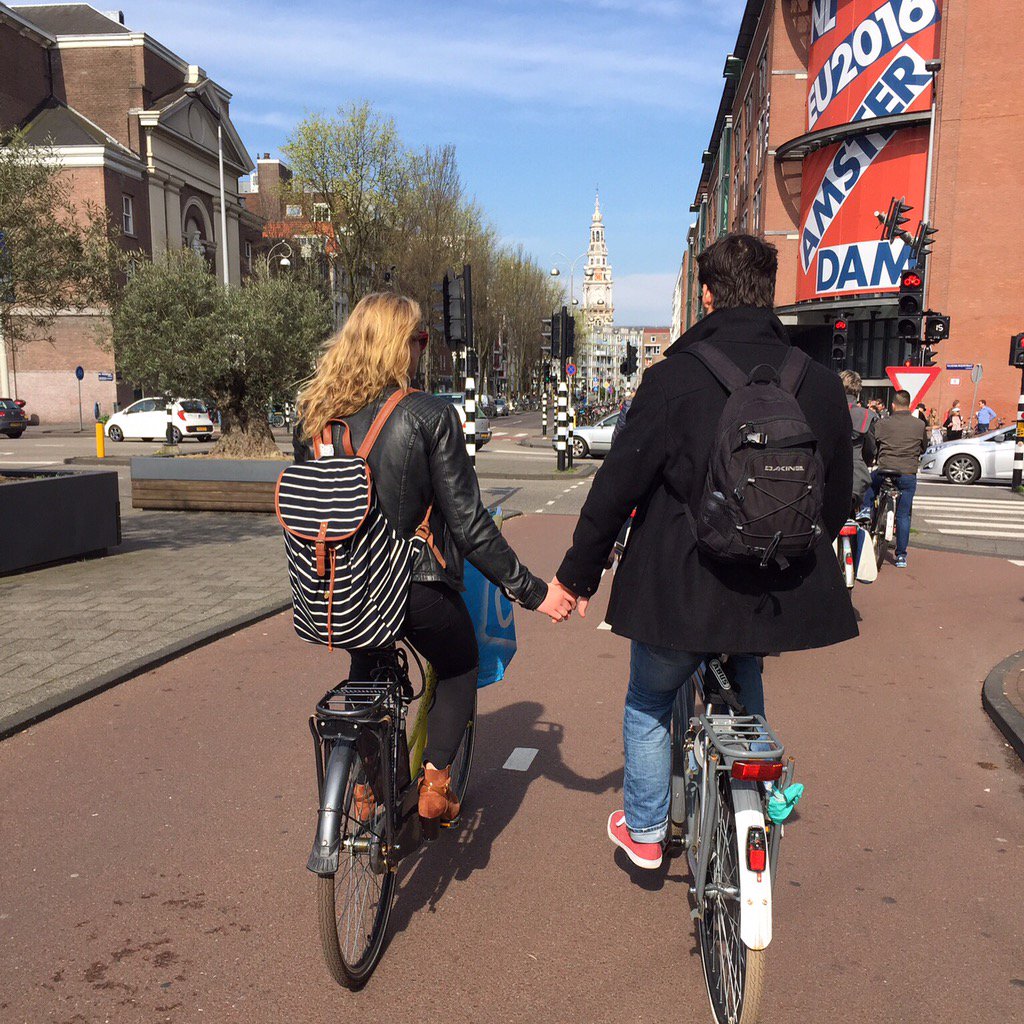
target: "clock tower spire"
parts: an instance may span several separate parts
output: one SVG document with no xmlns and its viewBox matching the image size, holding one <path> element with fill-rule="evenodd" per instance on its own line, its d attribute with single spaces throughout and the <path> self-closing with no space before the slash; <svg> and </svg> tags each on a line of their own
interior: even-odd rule
<svg viewBox="0 0 1024 1024">
<path fill-rule="evenodd" d="M 600 331 L 611 327 L 614 317 L 612 269 L 608 261 L 608 256 L 603 215 L 600 207 L 599 192 L 595 196 L 595 207 L 591 223 L 589 247 L 583 286 L 583 308 L 586 324 L 593 331 Z"/>
</svg>

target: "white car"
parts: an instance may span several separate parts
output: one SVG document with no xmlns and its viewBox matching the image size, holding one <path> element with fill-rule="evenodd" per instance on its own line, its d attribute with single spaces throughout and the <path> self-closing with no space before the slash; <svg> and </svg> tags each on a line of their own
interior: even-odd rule
<svg viewBox="0 0 1024 1024">
<path fill-rule="evenodd" d="M 620 415 L 618 410 L 593 424 L 586 426 L 581 425 L 574 428 L 573 437 L 573 458 L 580 458 L 597 454 L 604 455 L 610 451 L 614 430 Z"/>
<path fill-rule="evenodd" d="M 478 406 L 475 423 L 476 427 L 476 447 L 481 448 L 492 439 L 492 433 L 489 419 L 483 415 Z M 434 396 L 455 405 L 464 431 L 466 426 L 465 397 L 463 393 L 441 393 Z"/>
<path fill-rule="evenodd" d="M 167 400 L 160 398 L 143 398 L 109 417 L 105 428 L 107 437 L 116 442 L 127 439 L 162 440 L 166 438 L 168 419 Z M 184 438 L 193 437 L 202 442 L 212 441 L 214 427 L 204 403 L 195 399 L 178 399 L 173 404 L 171 412 L 175 443 L 180 443 Z"/>
<path fill-rule="evenodd" d="M 970 484 L 982 481 L 1010 480 L 1012 476 L 1013 460 L 1015 445 L 1015 426 L 1003 428 L 975 437 L 949 441 L 930 447 L 920 459 L 919 474 L 935 478 L 944 476 L 951 484 Z"/>
</svg>

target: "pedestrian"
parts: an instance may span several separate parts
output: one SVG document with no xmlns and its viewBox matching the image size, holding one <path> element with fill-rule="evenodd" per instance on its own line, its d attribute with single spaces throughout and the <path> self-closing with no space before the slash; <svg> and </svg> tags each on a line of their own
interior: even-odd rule
<svg viewBox="0 0 1024 1024">
<path fill-rule="evenodd" d="M 910 413 L 910 394 L 904 390 L 897 390 L 893 402 L 893 415 L 878 425 L 875 434 L 878 445 L 878 468 L 872 475 L 871 485 L 866 493 L 858 519 L 862 522 L 871 522 L 875 497 L 883 472 L 900 473 L 897 483 L 900 493 L 896 509 L 896 567 L 906 568 L 913 500 L 915 494 L 920 457 L 927 446 L 927 425 Z"/>
<path fill-rule="evenodd" d="M 960 410 L 960 405 L 958 400 L 954 400 L 950 409 L 943 423 L 947 440 L 960 440 L 963 436 L 965 424 L 963 416 Z"/>
<path fill-rule="evenodd" d="M 918 403 L 912 414 L 923 422 L 927 423 L 927 413 L 925 405 L 922 403 Z"/>
<path fill-rule="evenodd" d="M 293 437 L 296 462 L 310 460 L 314 437 L 320 443 L 328 427 L 334 451 L 355 450 L 373 430 L 379 433 L 367 456 L 375 493 L 388 523 L 403 537 L 428 536 L 413 566 L 403 638 L 433 666 L 439 680 L 429 714 L 424 776 L 419 795 L 419 817 L 446 825 L 459 817 L 459 803 L 451 788 L 451 763 L 472 713 L 477 686 L 478 652 L 474 625 L 462 596 L 464 558 L 521 605 L 547 614 L 554 622 L 566 619 L 575 602 L 558 587 L 546 584 L 521 563 L 482 503 L 477 477 L 467 455 L 464 433 L 456 406 L 438 397 L 409 389 L 429 340 L 416 300 L 391 292 L 367 295 L 355 306 L 344 326 L 328 344 L 312 377 L 302 386 L 297 403 L 298 422 Z M 349 679 L 372 680 L 391 649 L 352 652 Z M 372 800 L 372 792 L 357 793 L 356 802 Z M 392 413 L 383 421 L 377 417 L 387 405 Z"/>
<path fill-rule="evenodd" d="M 608 835 L 638 867 L 659 867 L 667 828 L 670 780 L 670 719 L 678 691 L 691 698 L 688 679 L 710 652 L 725 652 L 741 700 L 751 714 L 764 714 L 760 653 L 823 647 L 857 635 L 855 616 L 832 545 L 849 514 L 852 483 L 851 419 L 837 375 L 792 347 L 786 329 L 773 311 L 778 252 L 772 244 L 746 234 L 727 234 L 697 256 L 699 286 L 706 315 L 668 349 L 665 360 L 644 373 L 623 430 L 594 481 L 555 581 L 579 599 L 578 610 L 585 615 L 623 521 L 637 508 L 630 540 L 613 580 L 607 619 L 614 632 L 631 640 L 630 668 L 623 727 L 625 751 L 624 806 L 609 817 Z M 712 497 L 704 493 L 713 449 L 724 450 L 718 427 L 729 394 L 717 372 L 744 379 L 767 368 L 796 401 L 821 461 L 821 522 L 800 524 L 812 550 L 784 566 L 769 555 L 776 541 L 768 543 L 760 560 L 728 562 L 711 553 L 712 541 L 695 523 Z M 802 455 L 773 456 L 796 475 L 808 471 Z M 781 479 L 763 476 L 757 482 L 774 491 Z M 762 455 L 762 473 L 774 468 L 770 458 Z"/>
<path fill-rule="evenodd" d="M 977 435 L 987 433 L 994 429 L 993 421 L 998 419 L 997 415 L 993 409 L 989 407 L 983 398 L 979 402 L 979 406 L 976 414 L 977 430 Z"/>
<path fill-rule="evenodd" d="M 862 387 L 862 378 L 857 372 L 850 370 L 843 370 L 839 375 L 844 387 L 851 420 L 853 452 L 853 509 L 859 509 L 864 495 L 871 481 L 870 467 L 874 465 L 877 452 L 874 429 L 879 417 L 874 411 L 861 405 L 859 399 Z"/>
<path fill-rule="evenodd" d="M 936 409 L 933 406 L 928 412 L 927 423 L 929 428 L 932 445 L 936 446 L 942 443 L 942 430 L 938 414 Z"/>
</svg>

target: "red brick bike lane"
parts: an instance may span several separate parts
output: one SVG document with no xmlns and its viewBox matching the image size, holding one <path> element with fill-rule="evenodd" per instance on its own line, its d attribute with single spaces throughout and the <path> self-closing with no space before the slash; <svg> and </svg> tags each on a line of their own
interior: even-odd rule
<svg viewBox="0 0 1024 1024">
<path fill-rule="evenodd" d="M 560 626 L 519 613 L 520 650 L 504 682 L 481 692 L 477 758 L 462 830 L 423 848 L 402 866 L 387 955 L 366 990 L 356 995 L 334 986 L 320 960 L 312 878 L 304 869 L 317 805 L 307 715 L 326 686 L 343 675 L 345 658 L 298 642 L 286 615 L 265 621 L 143 675 L 0 743 L 0 1022 L 274 1022 L 374 1019 L 468 1021 L 703 1021 L 709 1018 L 686 894 L 687 870 L 680 859 L 651 874 L 630 868 L 604 837 L 606 814 L 621 803 L 621 713 L 627 642 L 598 628 L 603 598 L 588 618 Z M 1024 1020 L 1024 970 L 1019 957 L 1020 880 L 1024 875 L 1024 771 L 980 706 L 980 685 L 991 666 L 1018 648 L 1024 628 L 1024 570 L 999 559 L 913 551 L 910 570 L 885 569 L 876 584 L 855 591 L 863 636 L 839 648 L 768 660 L 768 711 L 809 789 L 782 848 L 764 1020 L 799 1023 Z M 569 538 L 573 520 L 545 515 L 518 519 L 505 526 L 511 541 L 534 570 L 550 573 Z M 501 767 L 516 746 L 539 751 L 526 773 Z"/>
</svg>

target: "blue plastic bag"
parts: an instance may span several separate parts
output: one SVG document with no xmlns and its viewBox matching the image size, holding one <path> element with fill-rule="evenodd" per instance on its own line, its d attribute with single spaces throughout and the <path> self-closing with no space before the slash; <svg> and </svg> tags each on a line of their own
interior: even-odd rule
<svg viewBox="0 0 1024 1024">
<path fill-rule="evenodd" d="M 504 593 L 467 562 L 464 569 L 464 583 L 466 588 L 463 597 L 474 623 L 479 651 L 479 665 L 478 688 L 484 687 L 503 679 L 506 669 L 516 652 L 517 646 L 513 606 Z"/>
</svg>

